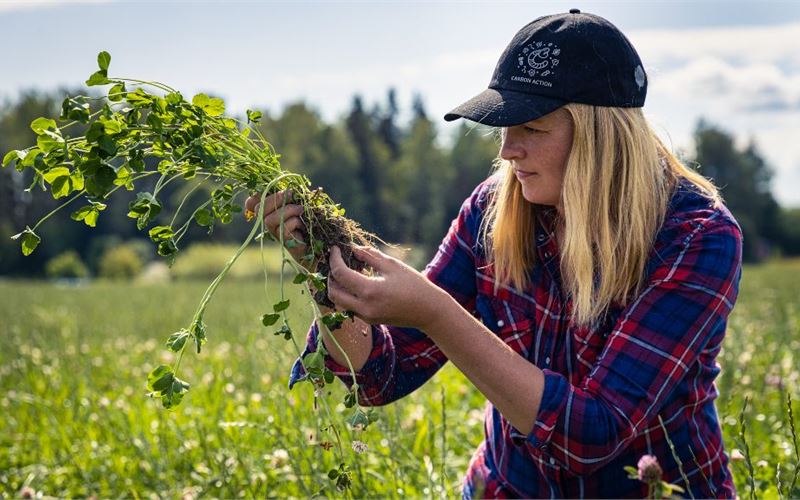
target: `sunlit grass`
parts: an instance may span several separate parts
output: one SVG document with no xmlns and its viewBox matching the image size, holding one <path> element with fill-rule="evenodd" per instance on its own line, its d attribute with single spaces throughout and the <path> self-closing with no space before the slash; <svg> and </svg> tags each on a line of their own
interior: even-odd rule
<svg viewBox="0 0 800 500">
<path fill-rule="evenodd" d="M 186 326 L 208 282 L 204 281 L 154 285 L 98 283 L 75 287 L 26 282 L 0 282 L 0 494 L 16 496 L 25 486 L 49 496 L 147 497 L 156 496 L 275 497 L 323 495 L 341 496 L 326 473 L 339 464 L 335 449 L 325 450 L 318 443 L 335 440 L 330 431 L 319 431 L 326 421 L 323 411 L 315 412 L 311 385 L 303 384 L 287 390 L 289 368 L 297 354 L 292 344 L 272 334 L 259 320 L 272 304 L 266 299 L 262 282 L 224 282 L 206 314 L 209 340 L 200 356 L 187 352 L 178 375 L 193 385 L 187 397 L 175 411 L 166 411 L 146 396 L 145 379 L 150 368 L 174 360 L 162 344 L 170 333 Z M 777 497 L 777 469 L 786 496 L 800 496 L 800 487 L 787 491 L 797 461 L 786 410 L 787 394 L 795 401 L 795 420 L 800 412 L 798 385 L 800 372 L 800 260 L 747 268 L 720 362 L 718 407 L 728 453 L 741 448 L 739 413 L 748 397 L 746 435 L 753 466 L 756 497 Z M 342 428 L 347 463 L 353 469 L 353 497 L 457 496 L 468 459 L 482 438 L 483 397 L 449 364 L 426 386 L 396 404 L 379 409 L 381 420 L 357 436 Z M 744 460 L 731 464 L 741 498 L 750 497 L 750 485 Z M 311 317 L 295 308 L 289 324 L 303 338 Z M 334 412 L 344 412 L 342 387 L 337 383 L 328 398 Z M 295 286 L 288 285 L 294 304 L 308 300 Z M 355 439 L 367 443 L 367 452 L 358 455 L 349 444 Z M 270 283 L 270 299 L 278 296 L 277 282 Z"/>
</svg>

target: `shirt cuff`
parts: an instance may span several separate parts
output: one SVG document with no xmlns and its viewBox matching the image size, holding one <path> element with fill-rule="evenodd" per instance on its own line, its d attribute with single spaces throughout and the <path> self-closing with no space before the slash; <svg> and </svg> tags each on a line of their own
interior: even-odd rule
<svg viewBox="0 0 800 500">
<path fill-rule="evenodd" d="M 514 444 L 518 446 L 528 445 L 533 450 L 544 450 L 550 441 L 558 419 L 564 409 L 571 387 L 566 378 L 562 375 L 547 369 L 543 369 L 545 381 L 542 398 L 536 420 L 530 433 L 525 435 L 512 426 L 510 428 L 510 436 Z"/>
<path fill-rule="evenodd" d="M 369 393 L 375 398 L 382 390 L 376 394 L 374 386 L 379 383 L 384 387 L 388 384 L 387 367 L 392 372 L 394 361 L 387 363 L 388 359 L 385 355 L 394 353 L 389 333 L 384 325 L 371 325 L 372 349 L 364 366 L 356 372 L 356 380 L 362 392 Z M 319 333 L 315 320 L 308 331 L 305 349 L 300 357 L 296 359 L 292 367 L 288 386 L 290 390 L 298 382 L 306 379 L 307 375 L 300 360 L 311 352 L 316 352 Z M 336 376 L 345 383 L 348 388 L 352 387 L 353 381 L 352 375 L 348 366 L 340 364 L 333 359 L 327 352 L 324 358 L 324 364 Z M 372 390 L 365 391 L 368 387 Z"/>
</svg>

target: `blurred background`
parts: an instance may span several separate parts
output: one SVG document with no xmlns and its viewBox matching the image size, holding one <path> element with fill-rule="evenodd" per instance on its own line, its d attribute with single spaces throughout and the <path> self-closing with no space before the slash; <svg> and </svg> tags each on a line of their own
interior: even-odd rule
<svg viewBox="0 0 800 500">
<path fill-rule="evenodd" d="M 244 118 L 247 108 L 264 112 L 260 129 L 276 149 L 286 170 L 304 173 L 368 229 L 408 250 L 402 258 L 421 269 L 432 255 L 465 198 L 488 173 L 499 147 L 493 130 L 443 121 L 443 113 L 487 87 L 497 59 L 517 29 L 538 16 L 577 8 L 602 15 L 623 29 L 641 54 L 650 79 L 645 112 L 659 135 L 684 161 L 715 181 L 744 230 L 747 263 L 720 360 L 717 407 L 739 497 L 800 498 L 800 456 L 797 421 L 800 378 L 800 245 L 800 1 L 501 2 L 330 2 L 0 1 L 0 154 L 35 144 L 30 122 L 41 116 L 57 117 L 64 96 L 105 91 L 84 86 L 102 49 L 111 53 L 110 76 L 163 81 L 189 97 L 200 91 L 226 100 L 227 114 Z M 29 258 L 10 237 L 49 213 L 61 201 L 38 189 L 28 190 L 31 170 L 0 169 L 0 490 L 0 497 L 196 498 L 345 496 L 332 479 L 346 464 L 353 497 L 408 498 L 457 497 L 469 459 L 482 439 L 484 396 L 450 363 L 414 394 L 378 410 L 379 420 L 362 432 L 347 427 L 343 384 L 329 384 L 321 395 L 306 383 L 287 391 L 288 376 L 313 317 L 310 299 L 301 287 L 280 282 L 281 250 L 268 245 L 265 258 L 269 279 L 262 283 L 264 262 L 256 244 L 241 255 L 206 312 L 208 346 L 186 357 L 178 375 L 193 386 L 181 406 L 172 412 L 147 397 L 146 376 L 157 365 L 177 362 L 163 344 L 172 332 L 188 327 L 202 295 L 252 227 L 240 215 L 212 232 L 192 224 L 170 269 L 126 212 L 134 192 L 119 189 L 93 229 L 71 219 L 67 208 L 36 229 L 43 241 Z M 288 342 L 260 320 L 283 293 L 293 302 L 286 318 L 295 335 Z M 159 194 L 167 218 L 194 184 L 169 183 Z M 208 199 L 201 187 L 189 203 Z M 672 456 L 657 457 L 670 470 Z M 153 189 L 144 179 L 136 191 Z M 703 470 L 685 463 L 689 475 Z"/>
<path fill-rule="evenodd" d="M 64 96 L 88 92 L 82 83 L 95 68 L 95 55 L 102 49 L 112 53 L 112 74 L 166 82 L 188 96 L 201 91 L 226 99 L 227 113 L 241 117 L 248 108 L 264 112 L 262 130 L 281 155 L 284 168 L 306 174 L 346 208 L 348 215 L 385 239 L 413 249 L 405 258 L 420 268 L 433 253 L 463 200 L 487 174 L 499 147 L 490 130 L 442 120 L 443 113 L 486 87 L 499 54 L 519 27 L 539 16 L 576 7 L 608 17 L 628 35 L 643 57 L 650 83 L 645 111 L 660 135 L 687 162 L 716 181 L 745 232 L 745 258 L 750 261 L 800 253 L 800 13 L 800 2 L 592 2 L 584 6 L 574 2 L 231 2 L 1 1 L 0 16 L 4 40 L 0 53 L 0 151 L 26 147 L 36 140 L 28 124 L 38 116 L 56 116 Z M 0 275 L 34 276 L 59 275 L 139 274 L 154 255 L 125 214 L 128 199 L 113 203 L 93 230 L 70 220 L 66 210 L 40 228 L 44 242 L 30 258 L 22 258 L 17 243 L 7 239 L 51 210 L 56 203 L 41 191 L 23 192 L 31 180 L 11 169 L 2 169 L 0 181 Z M 184 242 L 232 243 L 243 239 L 248 226 L 239 218 L 208 238 L 202 230 L 188 235 Z M 125 246 L 124 271 L 101 263 L 109 249 Z M 186 187 L 172 186 L 164 193 L 167 204 L 179 202 Z M 209 266 L 219 265 L 219 259 L 208 258 Z"/>
</svg>

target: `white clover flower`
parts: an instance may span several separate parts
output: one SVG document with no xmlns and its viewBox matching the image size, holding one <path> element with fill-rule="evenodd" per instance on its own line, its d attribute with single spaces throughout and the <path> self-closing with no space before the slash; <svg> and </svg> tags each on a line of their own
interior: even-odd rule
<svg viewBox="0 0 800 500">
<path fill-rule="evenodd" d="M 368 447 L 364 442 L 358 440 L 354 440 L 352 443 L 352 447 L 355 452 L 359 454 L 365 453 L 367 451 Z"/>
</svg>

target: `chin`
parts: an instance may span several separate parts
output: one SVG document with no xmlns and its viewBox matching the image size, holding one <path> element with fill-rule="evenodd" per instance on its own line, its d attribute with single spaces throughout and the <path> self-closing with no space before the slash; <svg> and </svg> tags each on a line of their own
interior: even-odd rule
<svg viewBox="0 0 800 500">
<path fill-rule="evenodd" d="M 542 193 L 531 192 L 523 188 L 522 191 L 523 198 L 527 201 L 533 204 L 542 205 L 547 205 L 554 206 L 557 204 L 557 200 L 555 200 L 550 196 L 542 196 Z"/>
</svg>

